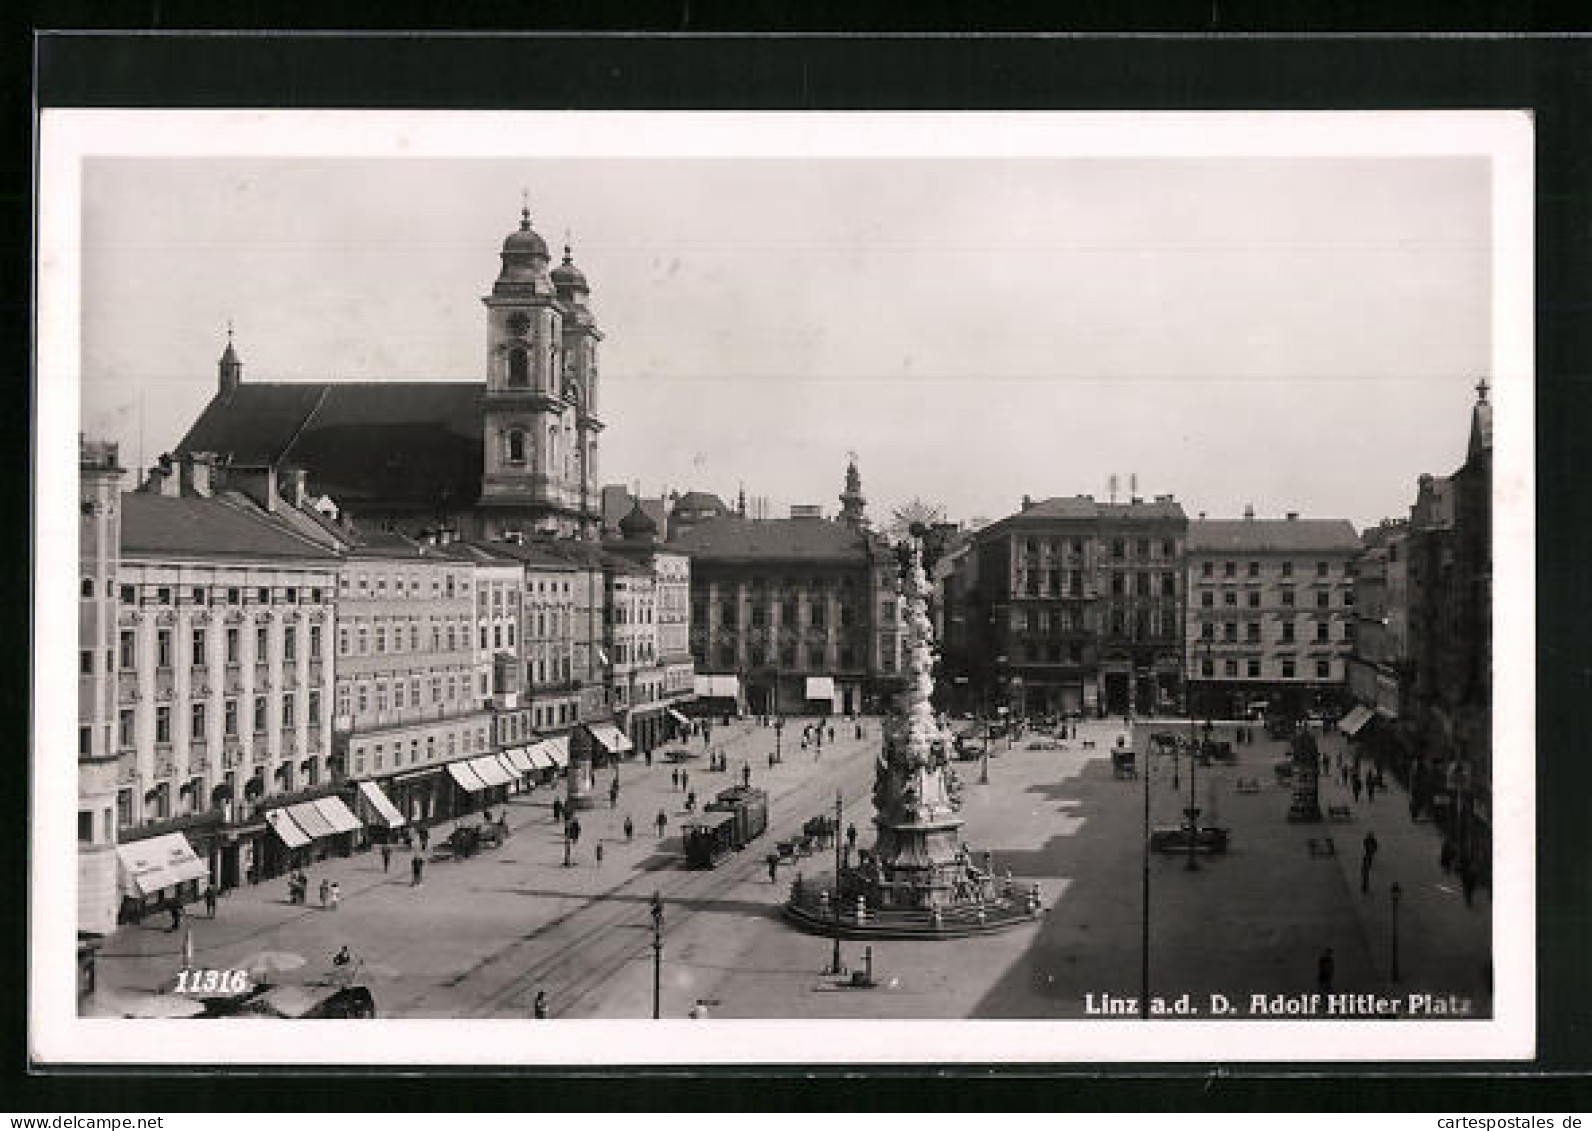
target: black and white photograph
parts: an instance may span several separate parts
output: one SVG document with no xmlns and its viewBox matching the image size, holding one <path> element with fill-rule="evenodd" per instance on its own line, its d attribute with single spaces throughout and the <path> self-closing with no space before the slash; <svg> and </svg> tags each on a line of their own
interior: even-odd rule
<svg viewBox="0 0 1592 1131">
<path fill-rule="evenodd" d="M 40 132 L 39 497 L 32 851 L 32 1045 L 44 1060 L 93 1063 L 554 1064 L 1178 1059 L 1390 1061 L 1530 1058 L 1535 1011 L 1532 123 L 1524 113 L 898 114 L 412 113 L 89 111 L 47 112 Z"/>
</svg>

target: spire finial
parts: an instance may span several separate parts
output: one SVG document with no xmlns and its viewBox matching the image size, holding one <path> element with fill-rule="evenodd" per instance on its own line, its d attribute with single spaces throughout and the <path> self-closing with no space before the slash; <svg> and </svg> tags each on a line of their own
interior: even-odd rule
<svg viewBox="0 0 1592 1131">
<path fill-rule="evenodd" d="M 1475 387 L 1478 397 L 1479 403 L 1486 403 L 1489 385 L 1485 376 L 1482 376 Z"/>
<path fill-rule="evenodd" d="M 528 188 L 522 188 L 522 215 L 521 230 L 529 230 L 531 226 L 528 198 L 529 198 Z"/>
<path fill-rule="evenodd" d="M 229 345 L 232 343 L 234 332 L 233 320 L 230 316 L 227 320 L 226 331 Z"/>
<path fill-rule="evenodd" d="M 565 265 L 572 265 L 572 242 L 570 229 L 566 226 L 565 230 L 564 253 L 564 257 L 563 261 Z"/>
</svg>

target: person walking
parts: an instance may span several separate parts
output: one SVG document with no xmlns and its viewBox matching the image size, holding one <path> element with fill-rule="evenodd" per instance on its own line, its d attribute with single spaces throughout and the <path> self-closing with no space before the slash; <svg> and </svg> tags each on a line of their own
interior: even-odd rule
<svg viewBox="0 0 1592 1131">
<path fill-rule="evenodd" d="M 1374 803 L 1374 797 L 1379 785 L 1378 775 L 1373 774 L 1368 777 L 1366 784 L 1366 791 L 1368 804 Z"/>
<path fill-rule="evenodd" d="M 778 868 L 780 857 L 775 853 L 770 853 L 767 858 L 768 870 L 771 883 L 777 883 L 777 878 Z"/>
<path fill-rule="evenodd" d="M 604 849 L 600 839 L 595 846 L 594 853 L 595 862 L 599 868 L 602 864 L 604 855 Z"/>
<path fill-rule="evenodd" d="M 411 871 L 412 875 L 411 886 L 419 886 L 422 880 L 423 860 L 422 856 L 417 852 L 411 858 Z"/>
<path fill-rule="evenodd" d="M 169 902 L 168 909 L 170 916 L 170 925 L 167 933 L 176 933 L 180 928 L 183 914 L 181 902 L 178 898 L 174 897 Z"/>
<path fill-rule="evenodd" d="M 743 764 L 743 770 L 742 774 L 743 780 L 743 786 L 749 788 L 750 784 L 751 772 L 749 762 Z"/>
<path fill-rule="evenodd" d="M 548 1019 L 550 1015 L 547 995 L 545 991 L 538 991 L 535 997 L 533 1007 L 533 1012 L 535 1019 Z"/>
<path fill-rule="evenodd" d="M 1471 908 L 1479 877 L 1474 861 L 1467 855 L 1460 859 L 1459 870 L 1462 890 L 1466 906 Z"/>
<path fill-rule="evenodd" d="M 846 832 L 848 854 L 854 850 L 857 838 L 857 830 L 854 823 L 849 823 Z"/>
<path fill-rule="evenodd" d="M 609 789 L 610 809 L 617 809 L 617 802 L 620 792 L 620 784 L 616 775 L 611 784 Z"/>
<path fill-rule="evenodd" d="M 216 915 L 217 893 L 213 883 L 207 885 L 203 896 L 208 918 L 214 920 Z"/>
<path fill-rule="evenodd" d="M 428 850 L 429 846 L 429 838 L 430 836 L 428 827 L 423 826 L 417 831 L 422 852 Z"/>
<path fill-rule="evenodd" d="M 694 813 L 695 810 L 696 798 L 694 791 L 688 793 L 685 804 L 685 809 L 687 813 Z"/>
<path fill-rule="evenodd" d="M 337 881 L 332 881 L 328 890 L 329 910 L 334 911 L 338 909 L 341 899 L 341 892 L 340 885 Z"/>
<path fill-rule="evenodd" d="M 1359 802 L 1363 784 L 1361 775 L 1356 771 L 1351 780 L 1351 788 L 1354 800 L 1356 804 Z"/>
<path fill-rule="evenodd" d="M 1445 839 L 1441 848 L 1439 860 L 1441 870 L 1446 875 L 1452 874 L 1457 853 L 1452 841 Z"/>
<path fill-rule="evenodd" d="M 644 752 L 645 765 L 649 770 L 652 766 L 652 751 L 649 746 Z"/>
<path fill-rule="evenodd" d="M 391 850 L 390 846 L 384 843 L 380 850 L 384 873 L 388 872 L 390 868 L 391 856 Z"/>
<path fill-rule="evenodd" d="M 671 789 L 678 790 L 680 786 L 679 777 L 679 770 L 677 766 L 671 770 Z"/>
<path fill-rule="evenodd" d="M 569 825 L 569 838 L 572 843 L 578 843 L 581 833 L 581 825 L 578 818 L 571 818 Z"/>
<path fill-rule="evenodd" d="M 682 768 L 680 775 L 680 786 L 682 790 L 686 789 L 688 787 L 689 773 Z"/>
<path fill-rule="evenodd" d="M 1318 991 L 1326 995 L 1332 993 L 1335 970 L 1335 963 L 1332 949 L 1329 947 L 1324 950 L 1318 959 L 1317 976 Z"/>
<path fill-rule="evenodd" d="M 665 813 L 661 808 L 656 817 L 657 836 L 661 840 L 664 836 L 667 820 Z"/>
<path fill-rule="evenodd" d="M 553 818 L 556 823 L 562 821 L 564 816 L 564 808 L 562 798 L 555 796 L 552 808 Z"/>
<path fill-rule="evenodd" d="M 1369 894 L 1369 879 L 1378 847 L 1378 843 L 1373 832 L 1368 831 L 1362 843 L 1363 853 L 1361 867 L 1361 888 L 1362 894 Z"/>
<path fill-rule="evenodd" d="M 631 817 L 628 813 L 625 818 L 623 827 L 627 843 L 633 841 L 634 825 Z"/>
</svg>

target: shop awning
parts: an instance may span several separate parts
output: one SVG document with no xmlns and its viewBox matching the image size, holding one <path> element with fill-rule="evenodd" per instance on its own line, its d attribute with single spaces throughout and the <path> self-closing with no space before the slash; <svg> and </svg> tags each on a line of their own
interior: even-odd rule
<svg viewBox="0 0 1592 1131">
<path fill-rule="evenodd" d="M 139 896 L 149 895 L 183 882 L 208 877 L 208 866 L 199 859 L 185 836 L 180 831 L 117 845 L 117 855 L 131 885 Z"/>
<path fill-rule="evenodd" d="M 324 816 L 312 801 L 288 806 L 288 810 L 293 820 L 307 833 L 313 838 L 317 839 L 335 834 L 338 829 Z"/>
<path fill-rule="evenodd" d="M 473 772 L 467 762 L 461 761 L 449 762 L 446 767 L 450 774 L 458 785 L 467 792 L 474 792 L 487 788 L 486 784 Z"/>
<path fill-rule="evenodd" d="M 299 826 L 286 809 L 269 809 L 265 814 L 265 820 L 286 846 L 291 849 L 299 848 L 310 843 L 313 838 Z"/>
<path fill-rule="evenodd" d="M 493 787 L 511 784 L 515 777 L 507 772 L 494 756 L 489 755 L 468 761 L 469 769 L 484 782 L 487 787 Z"/>
<path fill-rule="evenodd" d="M 612 724 L 604 723 L 590 723 L 586 728 L 596 740 L 611 754 L 619 754 L 635 749 L 625 734 Z"/>
<path fill-rule="evenodd" d="M 1361 729 L 1372 716 L 1372 712 L 1362 704 L 1358 704 L 1339 722 L 1339 729 L 1345 734 L 1352 737 Z"/>
<path fill-rule="evenodd" d="M 313 804 L 317 810 L 332 826 L 336 834 L 356 831 L 362 828 L 362 823 L 338 796 L 327 796 L 315 800 Z"/>
<path fill-rule="evenodd" d="M 506 759 L 518 775 L 532 772 L 536 767 L 531 760 L 525 747 L 516 747 L 505 750 L 499 754 L 500 759 Z"/>
<path fill-rule="evenodd" d="M 399 828 L 406 824 L 406 820 L 376 783 L 362 780 L 359 784 L 361 794 L 390 828 Z"/>
<path fill-rule="evenodd" d="M 522 776 L 525 771 L 504 753 L 500 752 L 494 756 L 499 765 L 509 777 L 510 781 L 514 781 Z"/>
<path fill-rule="evenodd" d="M 565 768 L 569 763 L 569 738 L 565 735 L 561 735 L 544 739 L 541 746 L 556 768 Z"/>
<path fill-rule="evenodd" d="M 689 727 L 691 722 L 687 717 L 677 710 L 670 708 L 667 711 L 667 716 L 680 726 Z"/>
<path fill-rule="evenodd" d="M 545 743 L 540 742 L 525 748 L 524 753 L 527 760 L 535 770 L 551 769 L 556 768 L 556 763 L 549 752 Z"/>
<path fill-rule="evenodd" d="M 712 698 L 739 698 L 739 677 L 733 675 L 698 675 L 694 677 L 695 694 L 699 697 Z"/>
<path fill-rule="evenodd" d="M 833 678 L 829 677 L 807 677 L 806 684 L 805 699 L 813 700 L 833 701 L 836 695 Z"/>
</svg>

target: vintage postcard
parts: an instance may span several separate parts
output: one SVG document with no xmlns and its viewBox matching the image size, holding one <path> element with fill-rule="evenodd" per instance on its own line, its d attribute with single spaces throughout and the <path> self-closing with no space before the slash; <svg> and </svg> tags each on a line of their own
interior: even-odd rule
<svg viewBox="0 0 1592 1131">
<path fill-rule="evenodd" d="M 30 1050 L 43 1064 L 611 1064 L 1526 1060 L 1535 1052 L 1532 125 L 1526 113 L 908 114 L 401 113 L 45 110 L 40 137 Z"/>
</svg>

